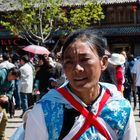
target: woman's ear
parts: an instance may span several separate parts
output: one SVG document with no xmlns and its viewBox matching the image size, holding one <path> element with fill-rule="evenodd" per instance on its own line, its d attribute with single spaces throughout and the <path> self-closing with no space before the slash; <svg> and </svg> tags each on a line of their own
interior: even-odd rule
<svg viewBox="0 0 140 140">
<path fill-rule="evenodd" d="M 103 71 L 107 68 L 108 64 L 108 56 L 106 55 L 104 55 L 101 60 L 101 70 Z"/>
</svg>

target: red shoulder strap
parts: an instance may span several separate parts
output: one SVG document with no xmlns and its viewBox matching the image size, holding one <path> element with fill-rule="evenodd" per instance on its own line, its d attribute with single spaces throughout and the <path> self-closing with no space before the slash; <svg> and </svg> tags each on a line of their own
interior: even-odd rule
<svg viewBox="0 0 140 140">
<path fill-rule="evenodd" d="M 77 101 L 68 91 L 68 90 L 63 87 L 62 88 L 58 88 L 57 91 L 60 92 L 63 96 L 65 98 L 81 113 L 86 119 L 85 123 L 84 124 L 78 132 L 72 139 L 73 140 L 77 140 L 90 126 L 91 125 L 92 125 L 103 135 L 108 139 L 106 140 L 111 140 L 110 136 L 107 131 L 103 126 L 97 119 L 96 117 L 97 117 L 104 106 L 106 102 L 110 96 L 110 93 L 108 89 L 106 91 L 101 100 L 99 104 L 99 108 L 97 113 L 96 116 L 91 112 L 90 112 Z"/>
</svg>

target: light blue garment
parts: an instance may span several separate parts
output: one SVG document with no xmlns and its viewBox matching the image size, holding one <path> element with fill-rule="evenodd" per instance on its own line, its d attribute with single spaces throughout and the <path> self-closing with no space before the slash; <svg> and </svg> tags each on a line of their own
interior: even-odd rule
<svg viewBox="0 0 140 140">
<path fill-rule="evenodd" d="M 48 130 L 49 136 L 49 140 L 58 140 L 62 127 L 63 123 L 64 111 L 64 107 L 63 109 L 64 105 L 68 108 L 72 108 L 72 107 L 67 100 L 62 97 L 56 90 L 53 89 L 51 90 L 44 96 L 43 97 L 39 103 L 41 103 L 44 114 L 45 120 Z M 50 123 L 47 123 L 48 122 Z"/>
<path fill-rule="evenodd" d="M 123 135 L 129 119 L 131 108 L 131 107 L 128 101 L 123 98 L 119 92 L 116 91 L 118 90 L 114 90 L 114 94 L 111 90 L 111 96 L 104 107 L 99 115 L 99 117 L 103 119 L 112 129 L 115 133 L 118 139 L 119 140 L 123 139 Z M 48 129 L 49 139 L 50 140 L 58 140 L 62 127 L 63 123 L 64 111 L 64 105 L 66 109 L 67 108 L 72 108 L 72 107 L 68 101 L 62 97 L 62 95 L 55 90 L 51 90 L 48 94 L 45 95 L 39 103 L 43 106 L 42 107 L 44 114 L 46 125 Z M 92 126 L 89 128 L 80 136 L 79 140 L 98 140 L 102 137 L 99 136 L 99 132 L 96 130 L 94 126 Z M 100 96 L 101 96 L 105 93 L 103 91 Z M 103 89 L 105 89 L 105 88 L 102 84 Z M 91 106 L 93 107 L 96 102 Z M 65 86 L 66 88 L 68 87 L 66 86 Z"/>
<path fill-rule="evenodd" d="M 24 128 L 23 127 L 23 123 L 21 126 L 17 128 L 15 132 L 11 137 L 9 140 L 24 140 L 25 132 Z"/>
</svg>

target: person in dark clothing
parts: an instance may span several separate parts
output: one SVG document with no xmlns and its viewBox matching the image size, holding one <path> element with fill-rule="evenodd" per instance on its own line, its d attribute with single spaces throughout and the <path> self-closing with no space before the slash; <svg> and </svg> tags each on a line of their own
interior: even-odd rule
<svg viewBox="0 0 140 140">
<path fill-rule="evenodd" d="M 57 58 L 54 54 L 55 53 L 50 53 L 48 57 L 48 60 L 46 61 L 50 61 L 49 62 L 53 68 L 54 76 L 53 78 L 57 80 L 58 87 L 62 85 L 66 80 L 66 77 L 64 73 L 63 67 L 61 63 L 62 62 L 59 62 Z"/>
<path fill-rule="evenodd" d="M 21 109 L 21 99 L 19 89 L 19 79 L 16 79 L 15 82 L 15 88 L 14 93 L 15 105 L 15 109 Z M 12 57 L 12 62 L 18 69 L 20 67 L 20 63 L 19 62 L 20 56 L 16 53 L 14 53 Z"/>
<path fill-rule="evenodd" d="M 130 54 L 128 57 L 127 61 L 129 69 L 128 75 L 127 76 L 129 80 L 128 81 L 130 86 L 130 90 L 132 91 L 129 91 L 133 93 L 132 94 L 134 101 L 134 105 L 133 109 L 135 110 L 137 105 L 137 100 L 136 93 L 132 87 L 133 83 L 133 79 L 132 74 L 131 72 L 135 62 L 133 54 Z M 127 74 L 127 73 L 126 72 L 126 74 Z M 131 101 L 131 100 L 130 99 L 130 101 Z"/>
<path fill-rule="evenodd" d="M 53 77 L 54 79 L 55 77 L 55 70 L 53 66 L 51 65 L 50 64 L 45 58 L 43 55 L 40 55 L 39 58 L 39 63 L 42 64 L 38 66 L 39 69 L 36 73 L 35 80 L 35 84 L 33 84 L 37 86 L 33 87 L 37 90 L 39 90 L 40 94 L 39 96 L 41 96 L 38 98 L 41 98 L 44 94 L 48 92 L 49 80 L 49 78 Z"/>
<path fill-rule="evenodd" d="M 100 78 L 100 82 L 105 82 L 113 84 L 117 86 L 117 83 L 115 73 L 115 68 L 109 63 L 105 71 L 103 71 Z"/>
<path fill-rule="evenodd" d="M 123 93 L 125 94 L 123 94 L 125 98 L 131 102 L 131 92 L 132 78 L 131 71 L 129 66 L 127 62 L 126 61 L 125 68 L 125 74 L 124 75 L 125 79 L 124 86 L 124 90 Z M 134 106 L 135 106 L 135 105 L 134 104 Z"/>
</svg>

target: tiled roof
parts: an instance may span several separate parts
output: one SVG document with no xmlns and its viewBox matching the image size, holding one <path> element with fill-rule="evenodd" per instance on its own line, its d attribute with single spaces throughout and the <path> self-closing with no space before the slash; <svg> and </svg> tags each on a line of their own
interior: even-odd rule
<svg viewBox="0 0 140 140">
<path fill-rule="evenodd" d="M 22 6 L 16 1 L 18 0 L 1 0 L 0 3 L 0 11 L 9 11 L 18 9 Z"/>
<path fill-rule="evenodd" d="M 135 36 L 139 35 L 140 37 L 140 26 L 130 26 L 126 27 L 126 26 L 113 27 L 109 26 L 111 27 L 93 27 L 92 30 L 98 33 L 103 35 L 104 36 L 126 36 L 124 35 L 129 36 L 133 36 L 131 35 Z M 11 37 L 13 37 L 12 33 L 8 30 L 4 29 L 2 30 L 1 28 L 0 33 L 0 38 L 6 38 L 10 36 Z M 59 30 L 53 34 L 55 36 L 66 35 L 67 30 Z"/>
<path fill-rule="evenodd" d="M 95 33 L 99 34 L 102 34 L 104 36 L 135 36 L 139 35 L 140 37 L 140 24 L 139 26 L 135 26 L 134 25 L 130 26 L 118 26 L 114 27 L 110 26 L 106 27 L 94 27 L 94 26 L 87 29 L 93 30 Z M 62 29 L 61 30 L 57 30 L 54 34 L 53 32 L 53 36 L 57 37 L 58 36 L 62 36 L 60 35 L 64 36 L 69 34 L 68 30 Z"/>
<path fill-rule="evenodd" d="M 128 35 L 126 36 L 135 35 L 140 35 L 140 26 L 127 26 L 129 27 L 123 26 L 119 26 L 121 27 L 104 27 L 100 28 L 102 27 L 98 28 L 94 28 L 93 26 L 93 30 L 96 32 L 101 33 L 106 36 L 115 36 L 119 35 L 117 36 Z"/>
<path fill-rule="evenodd" d="M 119 4 L 124 3 L 131 3 L 135 2 L 140 1 L 140 0 L 97 0 L 98 3 L 105 4 L 105 5 L 112 4 L 118 4 L 121 3 Z M 63 6 L 72 5 L 84 5 L 85 4 L 84 0 L 63 0 L 63 5 L 62 3 Z M 94 0 L 89 0 L 92 1 Z"/>
<path fill-rule="evenodd" d="M 13 10 L 20 9 L 21 6 L 19 2 L 17 1 L 19 0 L 1 0 L 0 3 L 0 11 L 8 11 Z M 130 3 L 139 1 L 140 3 L 140 0 L 98 0 L 99 3 L 104 4 L 109 4 L 124 3 Z M 63 6 L 74 5 L 82 5 L 86 4 L 84 2 L 84 0 L 63 0 L 62 4 Z M 90 0 L 92 1 L 94 0 Z"/>
<path fill-rule="evenodd" d="M 102 0 L 102 3 L 105 4 L 109 4 L 122 3 L 128 3 L 137 2 L 139 0 Z"/>
</svg>

